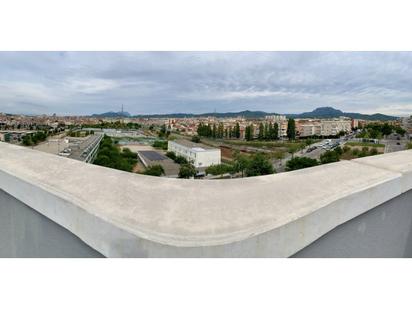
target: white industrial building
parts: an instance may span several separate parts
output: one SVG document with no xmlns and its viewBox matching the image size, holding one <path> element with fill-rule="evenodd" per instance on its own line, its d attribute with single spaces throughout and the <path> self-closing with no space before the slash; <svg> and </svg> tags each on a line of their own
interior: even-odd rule
<svg viewBox="0 0 412 309">
<path fill-rule="evenodd" d="M 221 164 L 221 150 L 217 148 L 214 148 L 184 140 L 168 141 L 168 151 L 171 151 L 178 155 L 185 157 L 189 161 L 197 168 L 207 167 L 213 165 Z"/>
</svg>

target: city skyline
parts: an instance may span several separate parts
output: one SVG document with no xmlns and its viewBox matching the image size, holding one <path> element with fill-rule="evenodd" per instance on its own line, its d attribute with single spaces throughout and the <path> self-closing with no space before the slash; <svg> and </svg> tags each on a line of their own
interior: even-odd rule
<svg viewBox="0 0 412 309">
<path fill-rule="evenodd" d="M 397 116 L 403 116 L 412 114 L 412 93 L 408 79 L 412 71 L 412 53 L 408 52 L 0 52 L 0 112 L 30 114 L 87 115 L 120 110 L 121 106 L 133 115 L 142 114 L 233 112 L 251 110 L 284 114 L 306 112 L 322 106 L 330 106 L 345 111 L 369 114 L 380 113 Z"/>
</svg>

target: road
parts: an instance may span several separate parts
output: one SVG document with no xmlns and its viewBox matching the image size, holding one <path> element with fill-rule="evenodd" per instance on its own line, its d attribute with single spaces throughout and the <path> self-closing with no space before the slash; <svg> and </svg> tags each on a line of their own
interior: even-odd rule
<svg viewBox="0 0 412 309">
<path fill-rule="evenodd" d="M 397 135 L 392 135 L 394 134 L 390 135 L 385 139 L 380 141 L 385 145 L 385 151 L 383 152 L 387 153 L 405 150 L 408 142 L 408 139 L 405 137 L 398 137 Z"/>
<path fill-rule="evenodd" d="M 319 160 L 321 155 L 327 151 L 326 149 L 323 149 L 319 146 L 327 140 L 323 140 L 319 142 L 306 147 L 302 150 L 294 154 L 293 157 L 307 157 L 313 159 Z M 286 164 L 286 162 L 292 159 L 292 155 L 288 153 L 283 160 L 273 160 L 272 162 L 275 169 L 277 173 L 285 172 Z M 341 147 L 347 142 L 343 139 L 332 139 L 332 143 L 338 141 Z M 308 153 L 307 151 L 309 147 L 314 147 L 314 146 L 318 147 L 312 151 Z"/>
</svg>

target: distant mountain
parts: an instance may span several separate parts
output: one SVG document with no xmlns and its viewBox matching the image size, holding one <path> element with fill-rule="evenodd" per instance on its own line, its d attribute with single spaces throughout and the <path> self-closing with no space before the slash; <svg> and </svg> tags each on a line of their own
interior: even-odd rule
<svg viewBox="0 0 412 309">
<path fill-rule="evenodd" d="M 374 120 L 378 121 L 379 120 L 384 121 L 397 119 L 398 117 L 391 116 L 378 113 L 370 115 L 358 113 L 352 113 L 342 112 L 341 110 L 335 109 L 331 107 L 320 107 L 310 112 L 306 112 L 298 114 L 288 114 L 285 116 L 292 118 L 327 118 L 342 117 L 340 116 L 353 118 L 355 119 Z"/>
<path fill-rule="evenodd" d="M 131 116 L 130 113 L 126 112 L 115 112 L 109 111 L 111 112 L 108 112 L 100 114 L 93 114 L 92 117 L 101 117 L 110 118 L 125 117 L 129 117 Z"/>
<path fill-rule="evenodd" d="M 349 113 L 330 107 L 319 107 L 312 111 L 298 114 L 285 114 L 289 118 L 333 118 L 342 116 L 356 119 L 373 120 L 394 120 L 399 117 L 390 116 L 378 113 L 371 115 L 356 113 Z M 215 117 L 219 118 L 234 117 L 243 117 L 251 119 L 256 118 L 262 118 L 269 115 L 280 115 L 276 113 L 269 113 L 261 111 L 254 111 L 244 110 L 246 111 L 219 113 L 203 113 L 201 114 L 185 113 L 157 114 L 135 115 L 133 117 L 142 118 L 180 118 L 203 117 Z M 105 117 L 109 118 L 126 117 L 132 117 L 129 113 L 125 112 L 108 112 L 101 114 L 93 114 L 92 117 Z"/>
<path fill-rule="evenodd" d="M 344 116 L 344 114 L 341 110 L 335 109 L 331 107 L 320 107 L 310 112 L 305 112 L 300 114 L 290 115 L 291 116 L 295 116 L 295 115 L 302 118 L 330 118 Z"/>
<path fill-rule="evenodd" d="M 147 118 L 180 118 L 201 117 L 215 117 L 219 118 L 232 117 L 258 118 L 264 117 L 268 115 L 278 115 L 275 113 L 268 113 L 261 111 L 252 111 L 247 110 L 238 112 L 214 113 L 204 113 L 200 114 L 186 113 L 159 114 L 141 115 L 136 115 L 132 117 Z"/>
</svg>

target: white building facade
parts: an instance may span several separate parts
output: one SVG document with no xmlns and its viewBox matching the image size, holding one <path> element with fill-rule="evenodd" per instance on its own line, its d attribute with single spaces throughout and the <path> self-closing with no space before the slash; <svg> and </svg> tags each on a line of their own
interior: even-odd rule
<svg viewBox="0 0 412 309">
<path fill-rule="evenodd" d="M 322 119 L 321 122 L 321 135 L 325 136 L 329 136 L 336 135 L 340 132 L 342 131 L 346 133 L 351 132 L 352 127 L 352 123 L 351 119 L 342 117 L 341 118 L 331 119 Z"/>
<path fill-rule="evenodd" d="M 213 165 L 221 164 L 221 150 L 217 148 L 208 147 L 203 145 L 198 144 L 185 140 L 176 140 L 174 141 L 168 141 L 168 151 L 172 151 L 176 154 L 186 158 L 190 162 L 197 168 L 207 167 Z"/>
</svg>

